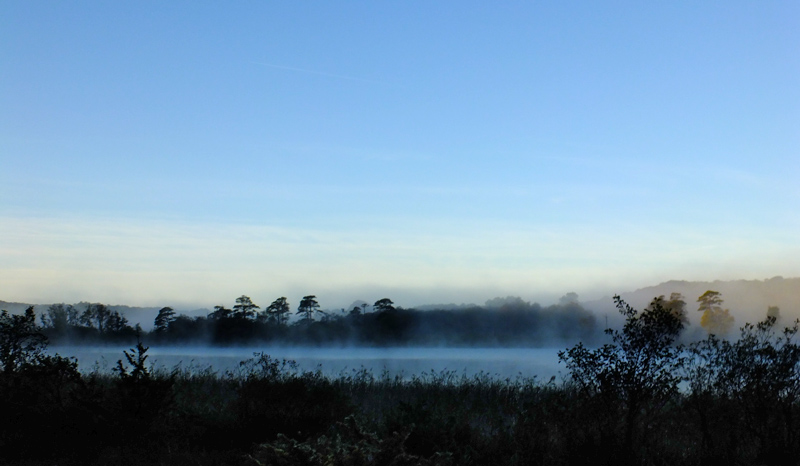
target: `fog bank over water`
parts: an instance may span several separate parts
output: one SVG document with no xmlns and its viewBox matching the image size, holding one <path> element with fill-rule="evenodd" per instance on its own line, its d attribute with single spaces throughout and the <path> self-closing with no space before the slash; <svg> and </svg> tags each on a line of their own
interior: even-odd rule
<svg viewBox="0 0 800 466">
<path fill-rule="evenodd" d="M 218 348 L 196 347 L 151 347 L 148 351 L 148 362 L 157 368 L 171 370 L 177 367 L 199 370 L 210 368 L 219 373 L 237 370 L 239 362 L 253 357 L 254 353 L 265 353 L 278 360 L 296 360 L 299 369 L 306 371 L 320 370 L 324 375 L 335 376 L 365 369 L 378 376 L 385 372 L 391 376 L 400 375 L 406 377 L 432 372 L 453 371 L 459 375 L 473 376 L 482 373 L 501 378 L 534 377 L 545 380 L 564 372 L 563 366 L 559 365 L 557 353 L 565 347 L 535 348 L 356 348 L 276 347 Z M 124 362 L 123 351 L 129 347 L 103 347 L 53 346 L 48 349 L 48 353 L 76 357 L 81 371 L 88 372 L 96 368 L 102 371 L 110 371 L 121 358 Z"/>
</svg>

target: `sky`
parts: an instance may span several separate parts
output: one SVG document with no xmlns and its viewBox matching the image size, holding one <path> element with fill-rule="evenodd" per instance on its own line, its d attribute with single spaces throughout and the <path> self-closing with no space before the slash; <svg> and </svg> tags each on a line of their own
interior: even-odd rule
<svg viewBox="0 0 800 466">
<path fill-rule="evenodd" d="M 176 2 L 11 1 L 0 2 L 0 300 L 39 303 L 87 301 L 145 306 L 210 307 L 246 294 L 263 307 L 282 295 L 295 305 L 303 295 L 315 294 L 323 308 L 340 308 L 360 299 L 370 302 L 389 296 L 397 305 L 476 302 L 507 294 L 547 303 L 572 290 L 588 300 L 672 280 L 761 279 L 800 274 L 800 2 L 743 2 L 531 2 L 415 1 L 393 2 Z"/>
</svg>

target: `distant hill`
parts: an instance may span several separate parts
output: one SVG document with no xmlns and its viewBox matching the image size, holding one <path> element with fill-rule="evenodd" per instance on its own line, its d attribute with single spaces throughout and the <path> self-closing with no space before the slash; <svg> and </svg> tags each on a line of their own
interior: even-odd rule
<svg viewBox="0 0 800 466">
<path fill-rule="evenodd" d="M 657 296 L 669 297 L 672 292 L 682 293 L 687 304 L 688 316 L 692 325 L 699 325 L 700 314 L 697 310 L 697 298 L 708 290 L 719 291 L 724 301 L 723 307 L 728 308 L 735 319 L 735 327 L 739 327 L 746 322 L 754 323 L 763 319 L 769 306 L 778 306 L 784 322 L 788 323 L 800 317 L 800 278 L 775 277 L 764 280 L 741 280 L 705 282 L 701 281 L 682 281 L 674 280 L 628 292 L 619 292 L 620 296 L 629 304 L 638 309 L 643 309 Z M 583 302 L 583 306 L 601 315 L 607 315 L 610 323 L 621 319 L 614 306 L 613 300 L 610 296 L 599 300 Z"/>
<path fill-rule="evenodd" d="M 0 300 L 0 310 L 6 310 L 13 314 L 21 314 L 31 305 L 26 303 L 8 302 Z M 35 308 L 37 312 L 41 309 L 46 309 L 47 306 L 41 307 L 41 305 L 37 305 Z"/>
</svg>

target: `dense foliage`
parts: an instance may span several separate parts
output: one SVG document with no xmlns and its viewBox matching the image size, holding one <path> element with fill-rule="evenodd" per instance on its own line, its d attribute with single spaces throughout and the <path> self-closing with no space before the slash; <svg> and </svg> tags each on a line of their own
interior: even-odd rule
<svg viewBox="0 0 800 466">
<path fill-rule="evenodd" d="M 123 354 L 113 373 L 80 373 L 74 360 L 44 354 L 46 340 L 31 310 L 20 316 L 0 314 L 0 348 L 3 357 L 0 386 L 0 464 L 98 465 L 102 464 L 203 465 L 612 465 L 798 464 L 800 456 L 800 346 L 794 341 L 799 324 L 777 331 L 775 316 L 742 328 L 739 340 L 723 340 L 712 335 L 685 348 L 674 343 L 682 325 L 679 315 L 655 301 L 641 313 L 617 299 L 617 306 L 626 319 L 622 330 L 608 330 L 612 342 L 594 349 L 579 344 L 560 353 L 570 375 L 563 381 L 540 382 L 534 378 L 500 379 L 485 375 L 470 377 L 449 372 L 421 374 L 408 379 L 357 371 L 330 378 L 318 372 L 300 372 L 291 361 L 277 361 L 262 353 L 242 363 L 237 370 L 222 374 L 207 370 L 154 371 L 147 363 L 148 347 L 140 342 Z"/>
</svg>

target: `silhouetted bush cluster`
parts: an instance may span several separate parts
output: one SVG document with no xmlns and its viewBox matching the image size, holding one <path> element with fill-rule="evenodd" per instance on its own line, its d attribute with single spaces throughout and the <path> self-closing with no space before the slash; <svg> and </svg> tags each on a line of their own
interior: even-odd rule
<svg viewBox="0 0 800 466">
<path fill-rule="evenodd" d="M 102 304 L 86 303 L 82 305 L 74 305 L 61 303 L 51 305 L 40 317 L 45 335 L 52 340 L 66 342 L 72 341 L 84 343 L 103 342 L 110 342 L 115 343 L 135 341 L 138 335 L 143 332 L 139 324 L 131 326 L 126 318 L 120 312 Z"/>
<path fill-rule="evenodd" d="M 567 380 L 542 382 L 534 378 L 500 379 L 484 374 L 470 377 L 451 372 L 417 374 L 407 378 L 358 370 L 330 378 L 318 372 L 302 372 L 291 361 L 277 361 L 262 353 L 240 364 L 239 369 L 220 374 L 209 368 L 154 371 L 147 363 L 147 347 L 141 342 L 123 354 L 113 373 L 80 373 L 74 360 L 44 354 L 46 341 L 31 309 L 22 316 L 0 314 L 0 463 L 4 464 L 337 465 L 662 465 L 748 464 L 797 465 L 800 457 L 800 346 L 794 341 L 799 324 L 777 332 L 775 316 L 743 328 L 739 340 L 722 340 L 713 336 L 684 348 L 674 343 L 683 325 L 679 317 L 656 301 L 641 313 L 615 298 L 626 323 L 621 330 L 607 330 L 611 341 L 596 348 L 580 344 L 559 353 L 569 372 Z"/>
</svg>

